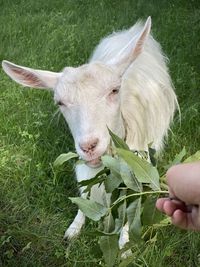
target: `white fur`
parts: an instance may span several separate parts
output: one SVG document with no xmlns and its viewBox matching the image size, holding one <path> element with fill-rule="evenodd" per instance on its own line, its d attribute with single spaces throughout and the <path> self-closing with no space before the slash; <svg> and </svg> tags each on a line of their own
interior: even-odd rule
<svg viewBox="0 0 200 267">
<path fill-rule="evenodd" d="M 110 137 L 107 128 L 108 127 L 118 135 L 125 139 L 131 149 L 143 150 L 147 149 L 148 144 L 152 143 L 157 152 L 161 150 L 163 146 L 163 142 L 177 106 L 177 101 L 166 65 L 166 59 L 163 55 L 160 46 L 153 38 L 150 34 L 151 20 L 149 17 L 144 26 L 140 21 L 130 29 L 120 32 L 114 33 L 102 40 L 95 50 L 88 64 L 75 68 L 67 67 L 60 73 L 54 73 L 27 68 L 16 65 L 7 61 L 3 61 L 3 67 L 6 73 L 16 81 L 23 85 L 39 88 L 53 88 L 55 102 L 60 103 L 60 109 L 69 125 L 75 142 L 76 149 L 80 156 L 94 166 L 95 161 L 97 164 L 99 157 L 107 151 L 110 143 Z M 64 236 L 71 238 L 78 234 L 85 221 L 85 215 L 80 210 Z M 76 168 L 77 180 L 88 179 L 94 176 L 99 169 L 90 168 L 86 165 L 81 165 Z M 92 197 L 98 202 L 109 205 L 109 196 L 107 196 L 103 187 L 95 186 L 92 190 Z M 127 227 L 122 230 L 120 242 L 120 248 L 128 241 Z"/>
</svg>

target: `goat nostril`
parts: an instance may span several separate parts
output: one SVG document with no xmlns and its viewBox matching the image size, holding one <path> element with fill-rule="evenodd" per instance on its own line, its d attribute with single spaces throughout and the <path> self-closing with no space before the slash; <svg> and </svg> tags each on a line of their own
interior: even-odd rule
<svg viewBox="0 0 200 267">
<path fill-rule="evenodd" d="M 84 144 L 84 142 L 79 144 L 79 146 L 84 153 L 88 153 L 93 151 L 96 147 L 99 141 L 99 139 L 95 139 L 88 142 L 85 142 Z"/>
<path fill-rule="evenodd" d="M 91 143 L 91 148 L 95 148 L 97 144 L 97 142 L 96 142 L 92 144 Z"/>
</svg>

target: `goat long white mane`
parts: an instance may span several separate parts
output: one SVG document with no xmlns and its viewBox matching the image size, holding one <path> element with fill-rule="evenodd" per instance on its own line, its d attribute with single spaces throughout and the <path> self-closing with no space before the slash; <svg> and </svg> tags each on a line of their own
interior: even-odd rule
<svg viewBox="0 0 200 267">
<path fill-rule="evenodd" d="M 126 141 L 130 148 L 142 150 L 145 149 L 143 144 L 149 144 L 153 142 L 153 144 L 156 150 L 161 150 L 163 145 L 163 137 L 167 135 L 167 131 L 175 110 L 178 105 L 166 64 L 167 59 L 163 54 L 160 46 L 150 34 L 144 45 L 144 51 L 133 62 L 123 75 L 121 90 L 121 110 L 127 134 L 126 135 Z M 139 22 L 128 30 L 114 33 L 102 40 L 95 50 L 89 62 L 98 61 L 110 64 L 115 58 L 120 56 L 122 57 L 132 49 L 132 44 L 138 37 L 143 27 L 143 23 Z"/>
</svg>

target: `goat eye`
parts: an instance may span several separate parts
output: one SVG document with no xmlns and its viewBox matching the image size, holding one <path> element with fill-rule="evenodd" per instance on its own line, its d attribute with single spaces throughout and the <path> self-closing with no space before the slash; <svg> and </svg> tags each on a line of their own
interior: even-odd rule
<svg viewBox="0 0 200 267">
<path fill-rule="evenodd" d="M 113 88 L 110 94 L 113 95 L 115 95 L 119 93 L 119 88 L 117 87 L 118 88 Z"/>
</svg>

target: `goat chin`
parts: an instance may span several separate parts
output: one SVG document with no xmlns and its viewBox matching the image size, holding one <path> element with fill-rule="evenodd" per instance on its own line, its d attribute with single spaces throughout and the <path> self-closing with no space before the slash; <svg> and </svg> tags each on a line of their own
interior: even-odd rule
<svg viewBox="0 0 200 267">
<path fill-rule="evenodd" d="M 97 158 L 90 161 L 87 161 L 86 164 L 88 167 L 93 168 L 99 168 L 102 164 L 102 163 L 100 158 Z"/>
</svg>

